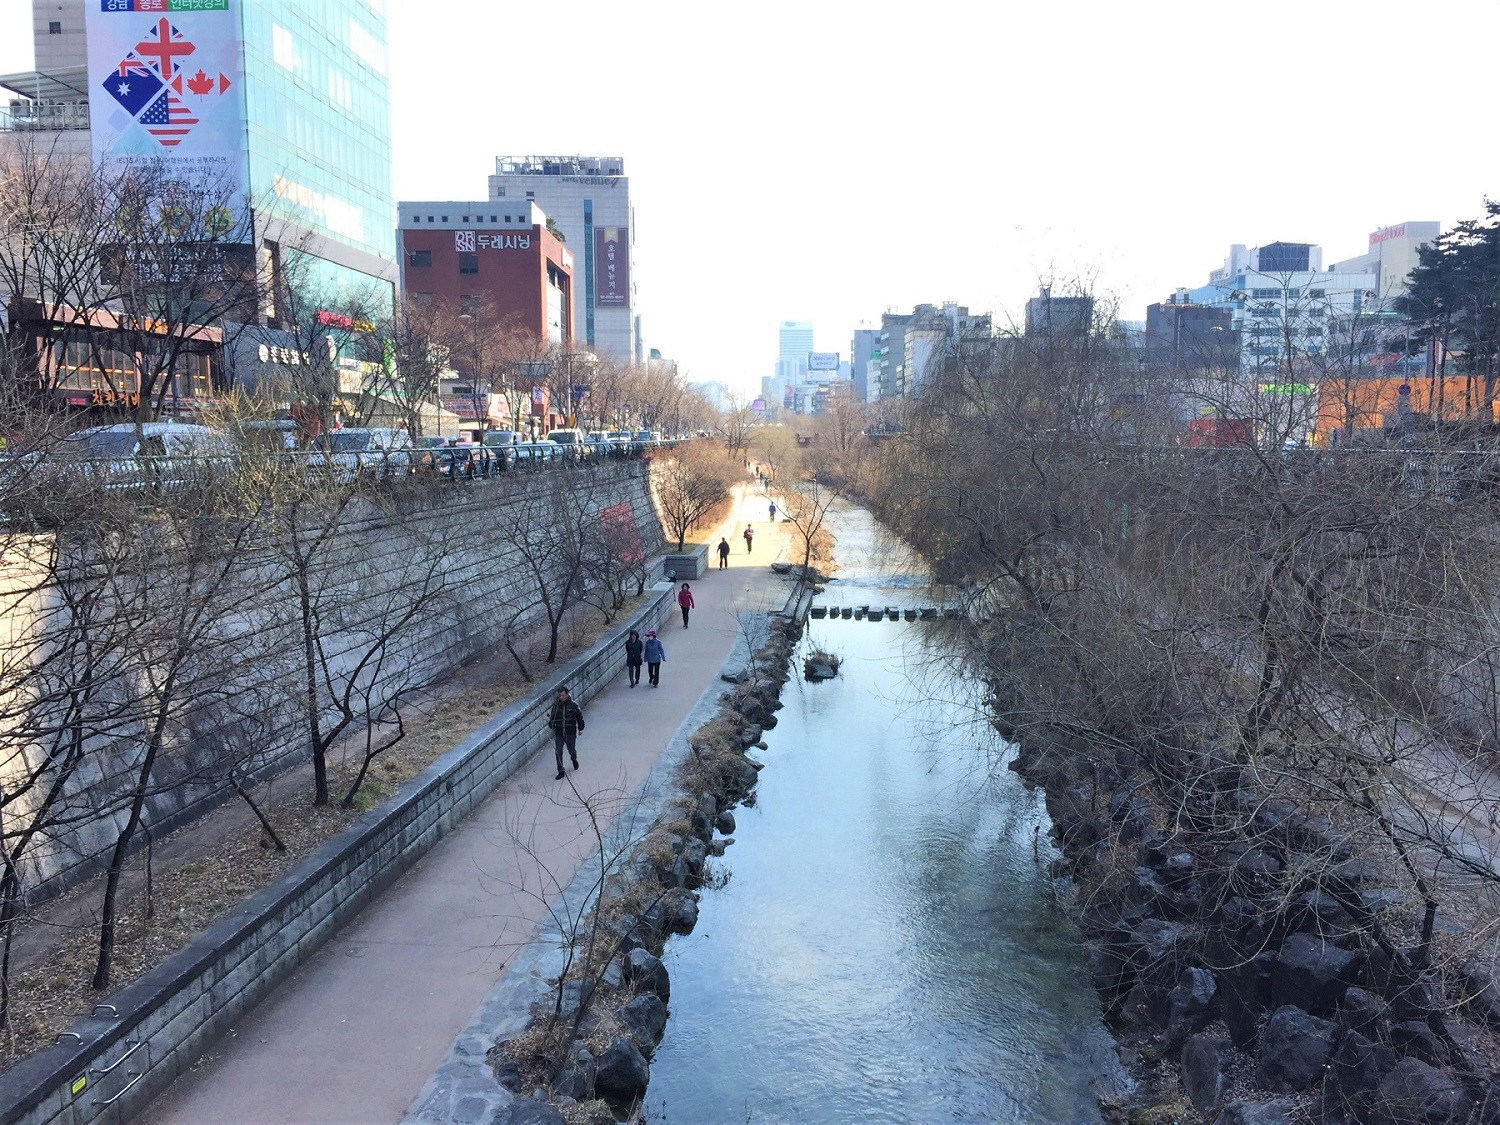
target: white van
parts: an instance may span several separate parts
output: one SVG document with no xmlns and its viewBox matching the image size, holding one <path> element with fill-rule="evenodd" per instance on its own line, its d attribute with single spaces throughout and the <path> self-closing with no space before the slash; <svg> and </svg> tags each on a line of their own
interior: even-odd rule
<svg viewBox="0 0 1500 1125">
<path fill-rule="evenodd" d="M 382 477 L 402 476 L 410 473 L 414 467 L 413 446 L 409 432 L 403 428 L 373 428 L 359 427 L 328 430 L 313 441 L 313 452 L 308 461 L 309 468 L 315 471 L 331 467 L 341 482 L 346 482 L 356 476 L 366 474 Z"/>
<path fill-rule="evenodd" d="M 238 446 L 231 435 L 206 426 L 168 422 L 125 423 L 89 428 L 65 436 L 45 457 L 64 478 L 97 480 L 106 489 L 172 486 L 203 478 L 206 473 L 227 472 L 233 465 Z"/>
</svg>

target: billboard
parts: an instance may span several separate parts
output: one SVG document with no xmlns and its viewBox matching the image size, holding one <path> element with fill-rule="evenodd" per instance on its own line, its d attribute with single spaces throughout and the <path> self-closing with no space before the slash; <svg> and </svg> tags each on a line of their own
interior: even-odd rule
<svg viewBox="0 0 1500 1125">
<path fill-rule="evenodd" d="M 192 183 L 222 188 L 237 220 L 242 219 L 247 185 L 242 34 L 238 0 L 89 0 L 85 3 L 92 152 L 96 165 L 160 162 L 172 174 Z"/>
<path fill-rule="evenodd" d="M 596 227 L 594 231 L 595 308 L 625 308 L 629 306 L 628 227 Z"/>
<path fill-rule="evenodd" d="M 839 367 L 839 353 L 814 353 L 809 353 L 807 369 L 811 371 L 837 371 Z"/>
</svg>

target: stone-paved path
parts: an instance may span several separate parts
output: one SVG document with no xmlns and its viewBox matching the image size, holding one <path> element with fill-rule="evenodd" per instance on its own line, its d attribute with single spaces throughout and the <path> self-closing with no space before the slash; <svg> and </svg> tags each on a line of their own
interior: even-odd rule
<svg viewBox="0 0 1500 1125">
<path fill-rule="evenodd" d="M 550 900 L 595 847 L 592 832 L 571 786 L 612 810 L 625 805 L 693 706 L 711 689 L 738 636 L 740 612 L 779 608 L 788 589 L 768 567 L 790 547 L 787 524 L 768 524 L 765 493 L 746 484 L 724 524 L 711 537 L 710 572 L 693 585 L 697 606 L 685 630 L 675 610 L 659 630 L 666 650 L 660 689 L 628 687 L 624 673 L 585 707 L 587 728 L 578 743 L 581 770 L 557 782 L 550 745 L 539 753 L 480 808 L 224 1038 L 137 1120 L 155 1125 L 293 1125 L 398 1122 L 514 953 L 536 937 Z M 724 533 L 733 545 L 729 570 L 719 571 L 712 547 Z M 747 554 L 741 532 L 748 521 L 756 530 L 754 550 Z"/>
</svg>

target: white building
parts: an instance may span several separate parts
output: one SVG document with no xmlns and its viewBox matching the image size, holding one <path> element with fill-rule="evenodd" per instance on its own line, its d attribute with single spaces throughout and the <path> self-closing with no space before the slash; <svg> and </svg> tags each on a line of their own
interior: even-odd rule
<svg viewBox="0 0 1500 1125">
<path fill-rule="evenodd" d="M 1374 274 L 1377 278 L 1375 288 L 1381 302 L 1388 308 L 1393 300 L 1404 293 L 1409 275 L 1419 264 L 1419 250 L 1438 237 L 1442 228 L 1438 221 L 1409 221 L 1371 232 L 1367 252 L 1357 257 L 1333 264 L 1332 272 L 1346 274 Z"/>
<path fill-rule="evenodd" d="M 497 156 L 496 173 L 489 178 L 489 198 L 493 201 L 535 201 L 550 216 L 575 257 L 574 322 L 577 347 L 629 363 L 642 354 L 634 273 L 636 227 L 622 158 L 570 156 Z"/>
<path fill-rule="evenodd" d="M 1312 244 L 1276 242 L 1260 247 L 1233 246 L 1224 266 L 1211 272 L 1209 285 L 1187 292 L 1189 302 L 1231 310 L 1231 327 L 1241 334 L 1241 371 L 1247 375 L 1288 373 L 1304 359 L 1315 359 L 1328 351 L 1330 331 L 1381 310 L 1378 274 L 1367 270 L 1322 269 L 1322 248 Z"/>
</svg>

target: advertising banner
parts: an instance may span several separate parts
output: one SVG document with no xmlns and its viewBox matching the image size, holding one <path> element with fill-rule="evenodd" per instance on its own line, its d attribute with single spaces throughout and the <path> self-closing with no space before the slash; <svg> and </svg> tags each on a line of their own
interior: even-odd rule
<svg viewBox="0 0 1500 1125">
<path fill-rule="evenodd" d="M 839 353 L 820 353 L 814 352 L 808 354 L 808 371 L 837 371 L 839 367 Z"/>
<path fill-rule="evenodd" d="M 628 227 L 595 227 L 595 308 L 626 308 L 629 301 Z"/>
<path fill-rule="evenodd" d="M 171 175 L 226 195 L 225 230 L 242 220 L 246 194 L 245 125 L 240 0 L 88 0 L 85 4 L 93 159 L 97 165 L 161 163 Z"/>
</svg>

